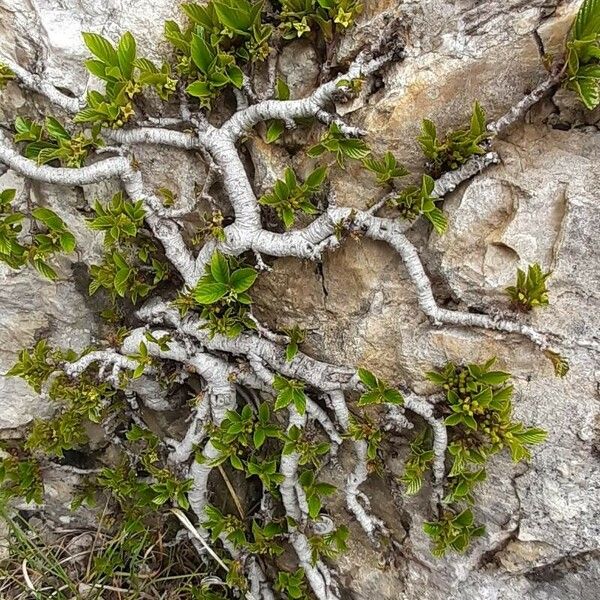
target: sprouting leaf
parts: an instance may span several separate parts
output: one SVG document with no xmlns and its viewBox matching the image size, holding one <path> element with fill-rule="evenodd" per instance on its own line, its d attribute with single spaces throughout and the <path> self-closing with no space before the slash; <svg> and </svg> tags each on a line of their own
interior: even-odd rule
<svg viewBox="0 0 600 600">
<path fill-rule="evenodd" d="M 528 311 L 534 308 L 548 305 L 548 290 L 546 286 L 546 281 L 552 273 L 549 271 L 544 273 L 538 263 L 530 264 L 526 273 L 520 269 L 517 269 L 517 281 L 515 285 L 505 289 L 514 304 L 523 309 Z"/>
</svg>

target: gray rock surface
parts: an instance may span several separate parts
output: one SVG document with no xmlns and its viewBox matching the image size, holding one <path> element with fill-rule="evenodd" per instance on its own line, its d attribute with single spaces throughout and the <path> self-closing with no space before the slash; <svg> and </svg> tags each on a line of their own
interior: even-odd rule
<svg viewBox="0 0 600 600">
<path fill-rule="evenodd" d="M 274 328 L 299 323 L 309 330 L 306 350 L 334 362 L 358 364 L 375 369 L 391 380 L 427 390 L 422 371 L 449 360 L 474 362 L 496 355 L 501 367 L 515 373 L 517 416 L 549 431 L 549 442 L 535 451 L 531 464 L 515 466 L 505 457 L 496 457 L 481 492 L 476 515 L 489 529 L 468 554 L 433 560 L 420 524 L 428 517 L 426 497 L 392 501 L 385 482 L 375 478 L 365 487 L 376 511 L 390 525 L 401 544 L 395 566 L 385 568 L 354 525 L 350 552 L 339 561 L 340 578 L 351 599 L 365 599 L 594 600 L 600 588 L 600 473 L 598 443 L 600 368 L 597 355 L 575 341 L 597 339 L 600 328 L 600 259 L 598 198 L 600 194 L 598 114 L 584 112 L 565 90 L 533 109 L 526 124 L 517 126 L 496 145 L 503 162 L 454 192 L 444 204 L 450 220 L 449 232 L 441 238 L 421 226 L 411 233 L 434 281 L 438 298 L 453 305 L 481 310 L 509 310 L 503 289 L 513 281 L 516 267 L 537 261 L 554 272 L 549 284 L 551 305 L 530 317 L 537 328 L 569 337 L 574 343 L 569 352 L 571 371 L 566 380 L 554 379 L 551 366 L 528 343 L 515 336 L 431 327 L 418 309 L 412 287 L 398 258 L 383 244 L 353 239 L 318 265 L 290 259 L 279 260 L 257 286 L 257 310 Z M 540 54 L 558 51 L 578 3 L 558 0 L 415 0 L 403 2 L 384 0 L 367 5 L 358 28 L 339 45 L 338 56 L 343 60 L 378 34 L 385 16 L 400 17 L 406 32 L 406 60 L 388 70 L 379 89 L 369 89 L 344 110 L 350 120 L 368 129 L 368 141 L 376 150 L 391 149 L 414 172 L 424 164 L 415 140 L 422 117 L 433 118 L 443 131 L 465 123 L 474 100 L 479 98 L 491 118 L 501 114 L 545 76 Z M 41 64 L 56 84 L 79 94 L 88 83 L 80 61 L 86 55 L 78 32 L 92 29 L 113 37 L 130 28 L 147 56 L 161 56 L 161 21 L 178 17 L 177 1 L 0 0 L 0 41 L 26 65 Z M 76 208 L 81 200 L 73 193 L 47 188 L 36 190 L 42 201 L 56 208 L 83 238 L 83 255 L 61 265 L 62 282 L 54 285 L 41 281 L 34 273 L 0 271 L 0 371 L 13 362 L 17 349 L 48 333 L 58 342 L 84 346 L 96 334 L 93 313 L 73 267 L 93 260 L 99 243 L 84 226 Z M 48 407 L 20 382 L 0 377 L 0 429 L 19 427 Z M 315 52 L 303 42 L 288 46 L 280 62 L 296 94 L 305 93 L 317 76 Z M 201 170 L 195 158 L 184 163 L 178 153 L 168 158 L 148 150 L 140 162 L 157 175 L 156 186 L 181 183 L 189 170 Z M 369 177 L 350 168 L 333 182 L 340 204 L 362 207 L 377 191 Z M 256 165 L 257 189 L 264 190 L 287 161 L 284 151 L 258 142 L 252 142 L 251 157 Z M 10 101 L 0 109 L 7 117 L 24 108 L 24 98 L 10 85 Z M 385 466 L 392 476 L 401 474 L 404 445 L 398 444 L 398 457 L 390 457 Z M 308 167 L 300 154 L 287 159 L 300 169 Z M 109 190 L 86 190 L 84 203 Z M 0 180 L 1 185 L 18 183 L 10 173 Z M 346 519 L 342 506 L 330 506 Z M 301 140 L 315 134 L 292 133 Z"/>
</svg>

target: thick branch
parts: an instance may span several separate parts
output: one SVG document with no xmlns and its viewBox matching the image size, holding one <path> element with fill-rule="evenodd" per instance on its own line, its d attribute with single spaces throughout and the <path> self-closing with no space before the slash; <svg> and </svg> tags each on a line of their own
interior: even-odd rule
<svg viewBox="0 0 600 600">
<path fill-rule="evenodd" d="M 320 86 L 309 96 L 300 100 L 265 100 L 235 113 L 221 128 L 224 134 L 234 141 L 259 122 L 275 119 L 286 121 L 323 115 L 322 111 L 336 94 L 349 88 L 337 85 L 342 81 L 368 77 L 376 72 L 393 59 L 395 54 L 391 52 L 374 59 L 367 60 L 365 55 L 361 55 L 350 67 L 347 72 Z"/>
</svg>

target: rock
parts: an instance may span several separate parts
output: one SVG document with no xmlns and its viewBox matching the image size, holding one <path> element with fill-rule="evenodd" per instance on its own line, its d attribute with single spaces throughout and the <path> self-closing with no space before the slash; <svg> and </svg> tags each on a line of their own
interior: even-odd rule
<svg viewBox="0 0 600 600">
<path fill-rule="evenodd" d="M 306 39 L 300 39 L 292 42 L 284 47 L 278 58 L 278 65 L 282 78 L 286 82 L 290 89 L 290 95 L 292 99 L 304 97 L 311 93 L 318 81 L 320 73 L 320 66 L 315 49 L 310 41 Z"/>
<path fill-rule="evenodd" d="M 97 2 L 90 0 L 47 0 L 40 4 L 22 0 L 0 0 L 0 22 L 6 24 L 0 30 L 0 34 L 7 47 L 15 47 L 16 59 L 24 65 L 32 61 L 40 61 L 43 65 L 45 74 L 53 84 L 80 96 L 85 91 L 90 79 L 82 63 L 90 55 L 81 38 L 81 32 L 93 32 L 100 33 L 115 43 L 126 30 L 135 33 L 139 55 L 154 60 L 163 60 L 168 47 L 164 40 L 162 23 L 168 19 L 181 19 L 178 0 L 163 0 L 156 2 L 149 0 L 134 0 L 126 4 L 116 0 Z"/>
<path fill-rule="evenodd" d="M 0 372 L 4 373 L 12 367 L 21 348 L 30 347 L 43 337 L 47 337 L 50 343 L 65 348 L 70 347 L 81 352 L 91 342 L 97 329 L 96 321 L 97 315 L 87 304 L 87 289 L 81 290 L 73 279 L 71 268 L 68 264 L 58 270 L 63 279 L 54 283 L 41 278 L 29 268 L 17 273 L 4 266 L 0 266 L 1 301 L 2 309 L 0 316 Z M 0 431 L 18 428 L 26 424 L 33 418 L 51 414 L 52 409 L 46 399 L 40 397 L 21 379 L 2 376 L 0 380 Z"/>
</svg>

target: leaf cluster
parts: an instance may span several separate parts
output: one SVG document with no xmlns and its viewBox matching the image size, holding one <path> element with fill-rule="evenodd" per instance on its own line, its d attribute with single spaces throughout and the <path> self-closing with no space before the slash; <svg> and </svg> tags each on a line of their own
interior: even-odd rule
<svg viewBox="0 0 600 600">
<path fill-rule="evenodd" d="M 369 156 L 363 159 L 363 166 L 376 175 L 377 181 L 380 185 L 385 185 L 391 183 L 394 179 L 404 177 L 409 174 L 408 170 L 401 164 L 397 160 L 391 152 L 387 151 L 380 159 L 373 156 Z"/>
<path fill-rule="evenodd" d="M 12 70 L 4 63 L 0 62 L 0 89 L 4 88 L 9 81 L 14 80 L 16 76 Z"/>
<path fill-rule="evenodd" d="M 291 228 L 295 221 L 297 213 L 301 212 L 305 214 L 312 215 L 318 212 L 316 207 L 310 199 L 319 191 L 327 175 L 327 167 L 318 167 L 310 173 L 303 183 L 299 182 L 293 169 L 286 167 L 284 174 L 284 178 L 276 181 L 272 192 L 261 197 L 259 203 L 273 208 L 287 229 Z"/>
<path fill-rule="evenodd" d="M 282 480 L 282 476 L 277 472 L 277 461 L 259 452 L 269 439 L 283 439 L 283 434 L 281 430 L 271 419 L 271 412 L 267 402 L 261 404 L 256 415 L 249 406 L 245 405 L 240 412 L 228 411 L 220 426 L 213 428 L 210 434 L 211 443 L 220 454 L 209 462 L 209 466 L 217 466 L 226 462 L 230 463 L 233 468 L 245 472 L 248 477 L 257 476 L 268 490 L 274 490 Z M 197 454 L 196 459 L 202 463 L 205 459 L 201 454 Z"/>
<path fill-rule="evenodd" d="M 62 370 L 64 362 L 74 360 L 78 357 L 74 352 L 51 348 L 43 339 L 31 349 L 22 350 L 15 365 L 7 372 L 6 376 L 18 376 L 25 380 L 37 393 L 41 393 L 42 387 L 48 382 L 48 397 L 59 407 L 51 419 L 35 419 L 24 446 L 31 451 L 40 451 L 47 455 L 61 457 L 64 451 L 79 447 L 87 442 L 86 423 L 100 423 L 109 411 L 112 398 L 116 393 L 106 382 L 97 382 L 92 373 L 84 373 L 75 380 L 68 378 Z"/>
<path fill-rule="evenodd" d="M 137 235 L 139 228 L 143 226 L 145 215 L 145 211 L 143 207 L 143 201 L 132 202 L 126 199 L 122 192 L 118 192 L 113 197 L 110 202 L 103 206 L 98 200 L 95 201 L 93 209 L 96 216 L 88 220 L 88 225 L 91 229 L 105 232 L 104 244 L 111 247 L 120 243 L 129 238 L 133 238 Z"/>
<path fill-rule="evenodd" d="M 470 127 L 466 129 L 460 129 L 449 132 L 443 140 L 439 138 L 435 124 L 427 118 L 423 121 L 421 134 L 417 139 L 425 155 L 429 160 L 430 175 L 437 178 L 446 171 L 455 170 L 465 163 L 473 155 L 482 154 L 486 152 L 485 142 L 491 137 L 486 127 L 486 120 L 485 113 L 479 103 L 475 102 L 473 108 Z"/>
<path fill-rule="evenodd" d="M 22 498 L 29 503 L 33 502 L 39 505 L 43 504 L 43 499 L 44 489 L 39 464 L 33 458 L 20 458 L 13 454 L 7 454 L 0 459 L 0 502 L 4 503 L 7 500 L 11 498 Z"/>
<path fill-rule="evenodd" d="M 305 470 L 299 474 L 298 480 L 304 491 L 305 492 L 309 516 L 313 520 L 317 518 L 321 512 L 324 497 L 334 494 L 337 488 L 334 485 L 317 480 L 313 470 Z"/>
<path fill-rule="evenodd" d="M 383 380 L 378 378 L 371 372 L 363 368 L 359 368 L 358 374 L 362 384 L 366 387 L 367 391 L 361 395 L 358 404 L 361 407 L 369 405 L 390 403 L 389 404 L 401 405 L 405 402 L 402 394 L 396 389 L 390 386 Z"/>
<path fill-rule="evenodd" d="M 436 204 L 440 199 L 433 195 L 435 182 L 431 176 L 424 174 L 422 178 L 421 186 L 408 186 L 396 196 L 389 199 L 387 204 L 399 210 L 402 217 L 408 221 L 412 221 L 421 216 L 427 219 L 433 226 L 437 233 L 441 235 L 446 231 L 448 223 L 445 214 Z"/>
<path fill-rule="evenodd" d="M 285 594 L 292 600 L 308 600 L 309 597 L 305 577 L 304 569 L 300 568 L 293 572 L 279 571 L 275 585 L 275 590 Z"/>
<path fill-rule="evenodd" d="M 367 458 L 372 464 L 376 461 L 378 452 L 383 441 L 383 433 L 382 428 L 365 415 L 360 420 L 352 414 L 346 436 L 354 441 L 363 441 L 367 442 Z"/>
<path fill-rule="evenodd" d="M 281 540 L 285 530 L 281 522 L 275 520 L 266 522 L 262 527 L 255 518 L 251 520 L 249 532 L 244 522 L 235 516 L 223 514 L 219 509 L 212 505 L 207 505 L 205 511 L 207 518 L 203 522 L 203 526 L 210 531 L 213 543 L 222 535 L 237 548 L 246 550 L 256 555 L 279 556 L 283 551 L 283 547 L 277 542 Z"/>
<path fill-rule="evenodd" d="M 425 532 L 432 540 L 432 554 L 437 557 L 442 557 L 449 549 L 459 553 L 463 553 L 474 538 L 482 536 L 485 532 L 485 527 L 474 524 L 473 512 L 469 509 L 465 510 L 457 514 L 447 511 L 440 520 L 431 522 L 425 522 L 423 527 Z"/>
<path fill-rule="evenodd" d="M 548 290 L 546 284 L 547 280 L 551 274 L 551 270 L 544 273 L 541 267 L 537 262 L 528 266 L 527 273 L 520 269 L 517 269 L 517 280 L 515 285 L 506 288 L 507 293 L 511 299 L 514 305 L 525 311 L 529 311 L 534 308 L 548 305 Z"/>
<path fill-rule="evenodd" d="M 352 27 L 363 9 L 363 4 L 358 0 L 281 0 L 281 10 L 278 16 L 280 21 L 279 28 L 284 39 L 296 39 L 307 35 L 319 28 L 327 41 L 331 41 L 337 32 Z"/>
<path fill-rule="evenodd" d="M 330 153 L 334 155 L 339 166 L 344 169 L 346 159 L 357 160 L 362 161 L 372 152 L 364 140 L 357 138 L 353 138 L 347 137 L 336 123 L 332 123 L 327 131 L 317 144 L 308 149 L 307 155 L 312 158 L 318 157 L 326 153 Z"/>
<path fill-rule="evenodd" d="M 29 349 L 22 349 L 19 354 L 17 362 L 13 366 L 5 375 L 20 377 L 29 385 L 33 388 L 36 393 L 40 394 L 44 385 L 52 373 L 60 369 L 62 362 L 73 357 L 70 353 L 66 354 L 62 351 L 51 347 L 46 340 L 42 339 Z"/>
<path fill-rule="evenodd" d="M 121 127 L 135 114 L 134 101 L 145 87 L 152 87 L 163 100 L 167 100 L 176 89 L 176 80 L 171 77 L 170 65 L 164 63 L 160 69 L 151 61 L 137 56 L 136 41 L 130 32 L 125 32 L 116 46 L 103 36 L 95 33 L 83 33 L 84 42 L 95 58 L 86 60 L 85 64 L 90 73 L 105 82 L 104 94 L 95 90 L 88 93 L 86 106 L 74 118 L 75 122 L 93 124 L 96 131 L 102 126 Z"/>
<path fill-rule="evenodd" d="M 491 371 L 495 357 L 482 364 L 469 364 L 465 366 L 458 366 L 450 362 L 440 371 L 432 371 L 427 374 L 428 379 L 446 391 L 446 410 L 451 413 L 445 418 L 445 424 L 451 428 L 452 435 L 472 449 L 487 457 L 507 447 L 515 463 L 531 457 L 527 446 L 543 442 L 548 434 L 539 428 L 527 428 L 521 423 L 512 420 L 512 399 L 513 387 L 507 384 L 511 374 L 500 371 Z M 455 455 L 453 461 L 462 464 L 462 457 Z M 466 457 L 466 462 L 472 462 L 473 458 Z"/>
<path fill-rule="evenodd" d="M 223 242 L 226 238 L 223 225 L 224 221 L 224 216 L 220 210 L 214 210 L 210 213 L 204 213 L 200 218 L 201 223 L 198 227 L 192 240 L 192 244 L 197 245 L 201 245 L 207 238 Z"/>
<path fill-rule="evenodd" d="M 309 538 L 309 542 L 311 549 L 311 558 L 313 565 L 323 558 L 331 560 L 335 558 L 348 549 L 347 542 L 349 535 L 349 530 L 346 526 L 342 525 L 330 532 L 323 535 L 314 535 Z"/>
<path fill-rule="evenodd" d="M 70 253 L 76 248 L 76 240 L 65 224 L 55 212 L 45 207 L 38 207 L 32 210 L 29 215 L 14 209 L 12 205 L 16 194 L 15 189 L 7 189 L 0 192 L 0 260 L 13 269 L 20 269 L 28 263 L 34 267 L 41 275 L 53 281 L 58 279 L 58 275 L 47 261 L 60 253 Z M 23 223 L 28 220 L 29 224 L 28 231 L 24 231 Z"/>
<path fill-rule="evenodd" d="M 210 107 L 212 101 L 227 86 L 232 85 L 238 89 L 242 87 L 244 76 L 240 66 L 246 63 L 265 59 L 269 52 L 268 43 L 274 28 L 262 21 L 263 2 L 251 2 L 247 0 L 212 0 L 205 4 L 186 3 L 181 6 L 191 22 L 183 31 L 175 21 L 166 21 L 165 26 L 165 36 L 175 48 L 178 72 L 191 81 L 186 89 L 187 93 L 199 99 L 201 106 Z"/>
<path fill-rule="evenodd" d="M 205 273 L 191 292 L 191 296 L 195 303 L 202 307 L 201 316 L 206 321 L 203 327 L 208 330 L 211 337 L 218 334 L 233 338 L 237 336 L 245 330 L 253 329 L 257 326 L 250 317 L 249 308 L 252 300 L 248 292 L 254 283 L 258 274 L 255 269 L 243 266 L 235 257 L 223 255 L 220 251 L 214 251 L 210 263 L 206 266 Z"/>
<path fill-rule="evenodd" d="M 282 451 L 282 455 L 289 455 L 294 453 L 298 455 L 298 462 L 299 466 L 312 465 L 315 469 L 321 466 L 321 457 L 325 455 L 329 452 L 331 445 L 327 442 L 319 442 L 311 438 L 305 430 L 293 425 L 286 433 L 284 439 L 284 446 Z"/>
<path fill-rule="evenodd" d="M 296 380 L 286 378 L 276 373 L 274 377 L 273 388 L 278 392 L 274 406 L 275 410 L 280 410 L 287 407 L 291 404 L 293 404 L 298 413 L 302 415 L 306 412 L 306 401 L 305 386 L 303 382 Z"/>
<path fill-rule="evenodd" d="M 293 327 L 285 330 L 286 335 L 289 337 L 289 341 L 286 347 L 285 356 L 286 354 L 286 362 L 291 362 L 296 356 L 299 350 L 299 345 L 304 342 L 306 336 L 306 332 L 297 325 L 294 325 Z"/>
<path fill-rule="evenodd" d="M 103 205 L 97 200 L 94 204 L 95 217 L 88 220 L 88 225 L 91 229 L 104 232 L 104 245 L 105 251 L 102 264 L 90 266 L 91 281 L 89 287 L 89 292 L 91 296 L 101 289 L 107 290 L 114 304 L 116 298 L 129 297 L 134 304 L 141 298 L 145 298 L 156 286 L 168 277 L 168 266 L 160 256 L 158 248 L 150 236 L 143 229 L 145 214 L 142 201 L 132 202 L 126 199 L 122 192 L 117 192 L 109 202 Z"/>
<path fill-rule="evenodd" d="M 15 124 L 14 142 L 26 142 L 23 153 L 28 158 L 36 161 L 40 165 L 57 161 L 62 167 L 78 168 L 82 166 L 89 154 L 90 150 L 102 144 L 98 137 L 90 137 L 82 132 L 76 135 L 70 134 L 58 120 L 53 117 L 47 116 L 44 123 L 40 124 L 25 117 L 16 117 Z"/>
<path fill-rule="evenodd" d="M 509 384 L 510 374 L 492 369 L 495 362 L 493 358 L 482 364 L 468 364 L 463 366 L 448 362 L 441 370 L 427 372 L 427 378 L 445 391 L 445 403 L 440 403 L 448 433 L 448 444 L 447 448 L 450 466 L 445 483 L 446 494 L 442 502 L 447 507 L 441 520 L 424 524 L 425 531 L 432 539 L 432 553 L 436 556 L 443 556 L 448 549 L 463 552 L 473 538 L 483 534 L 485 528 L 473 525 L 473 516 L 469 507 L 475 503 L 474 491 L 477 485 L 486 479 L 485 465 L 491 456 L 506 448 L 515 462 L 530 458 L 529 446 L 543 442 L 548 434 L 540 428 L 529 427 L 512 419 L 512 399 L 513 387 Z M 410 494 L 418 492 L 434 459 L 431 433 L 428 427 L 418 435 L 411 445 L 411 450 L 402 480 Z"/>
<path fill-rule="evenodd" d="M 193 480 L 188 479 L 182 480 L 168 470 L 154 466 L 147 459 L 143 465 L 150 468 L 150 477 L 141 478 L 135 468 L 124 462 L 114 467 L 102 469 L 97 478 L 97 484 L 102 488 L 107 490 L 119 504 L 123 512 L 128 515 L 145 516 L 152 513 L 168 502 L 172 503 L 185 509 L 189 507 L 187 494 L 193 486 Z"/>
<path fill-rule="evenodd" d="M 584 105 L 590 110 L 596 108 L 600 103 L 600 0 L 585 0 L 581 5 L 568 37 L 566 48 L 566 57 L 567 73 L 566 86 L 576 92 Z"/>
<path fill-rule="evenodd" d="M 407 494 L 413 495 L 419 492 L 423 483 L 424 475 L 429 471 L 434 459 L 434 452 L 432 448 L 432 438 L 430 428 L 425 428 L 417 435 L 410 445 L 410 453 L 405 466 L 405 470 L 400 480 L 404 484 Z"/>
</svg>

